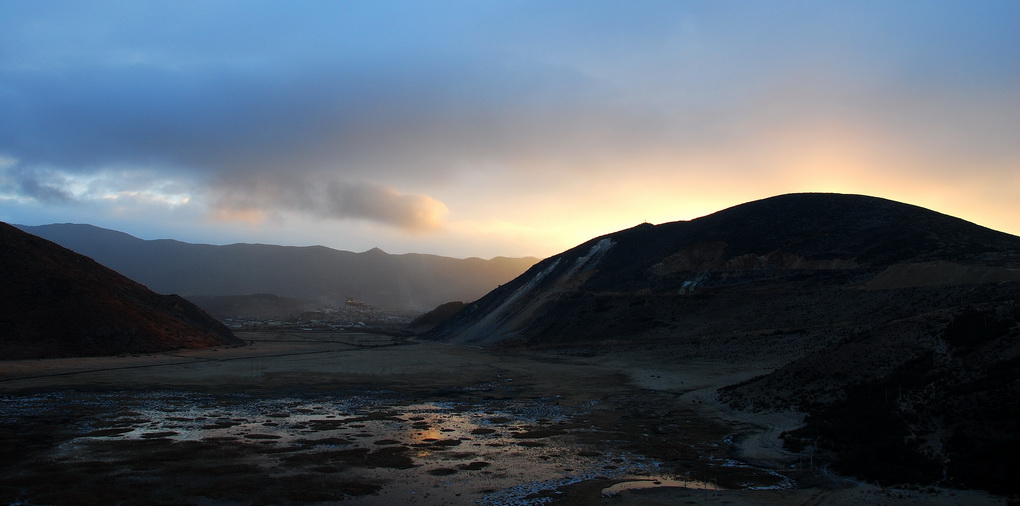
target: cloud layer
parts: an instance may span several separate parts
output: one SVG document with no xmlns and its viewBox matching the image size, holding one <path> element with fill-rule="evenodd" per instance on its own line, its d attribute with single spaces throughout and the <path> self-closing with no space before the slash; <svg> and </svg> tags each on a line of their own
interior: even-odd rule
<svg viewBox="0 0 1020 506">
<path fill-rule="evenodd" d="M 303 2 L 179 2 L 13 3 L 0 20 L 0 207 L 1 219 L 43 220 L 60 209 L 89 221 L 161 214 L 158 209 L 175 209 L 176 229 L 214 227 L 237 235 L 283 223 L 309 237 L 342 231 L 353 242 L 382 241 L 409 252 L 453 243 L 465 248 L 545 248 L 520 253 L 547 254 L 587 236 L 638 222 L 686 218 L 770 193 L 807 190 L 850 191 L 899 198 L 1020 232 L 1016 207 L 1002 207 L 1006 194 L 1020 192 L 1020 5 L 1011 2 L 939 3 L 920 7 L 908 2 L 667 3 L 558 2 L 438 2 Z M 497 242 L 481 222 L 516 232 Z M 136 222 L 134 227 L 168 228 L 168 224 Z"/>
<path fill-rule="evenodd" d="M 339 220 L 357 218 L 375 221 L 411 232 L 428 232 L 440 227 L 447 212 L 446 205 L 425 195 L 402 194 L 393 189 L 362 182 L 355 183 L 318 178 L 313 182 L 294 181 L 289 178 L 280 178 L 277 183 L 263 177 L 243 182 L 234 181 L 217 186 L 214 214 L 218 219 L 246 221 L 257 223 L 265 219 L 267 215 L 282 211 L 301 212 L 313 217 Z"/>
</svg>

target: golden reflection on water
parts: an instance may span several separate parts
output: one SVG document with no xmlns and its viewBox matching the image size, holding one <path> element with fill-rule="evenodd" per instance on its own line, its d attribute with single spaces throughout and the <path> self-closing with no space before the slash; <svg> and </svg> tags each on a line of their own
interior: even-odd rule
<svg viewBox="0 0 1020 506">
<path fill-rule="evenodd" d="M 408 438 L 418 442 L 426 442 L 441 439 L 443 435 L 438 427 L 431 427 L 427 429 L 411 429 L 414 433 Z"/>
<path fill-rule="evenodd" d="M 427 458 L 436 454 L 437 449 L 429 444 L 445 439 L 456 439 L 466 434 L 473 422 L 469 417 L 458 414 L 446 414 L 426 413 L 420 412 L 429 409 L 438 409 L 433 405 L 419 405 L 411 407 L 420 413 L 408 418 L 410 424 L 405 426 L 402 437 L 397 437 L 417 446 L 415 454 L 419 458 Z"/>
</svg>

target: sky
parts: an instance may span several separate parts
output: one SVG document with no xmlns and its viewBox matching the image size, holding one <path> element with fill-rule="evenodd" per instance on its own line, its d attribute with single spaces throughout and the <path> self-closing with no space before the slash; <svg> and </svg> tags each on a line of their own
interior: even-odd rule
<svg viewBox="0 0 1020 506">
<path fill-rule="evenodd" d="M 277 1 L 241 0 L 103 1 L 0 0 L 0 221 L 23 224 L 88 223 L 149 239 L 172 238 L 189 242 L 322 245 L 354 252 L 378 247 L 391 253 L 428 253 L 456 257 L 549 256 L 597 236 L 639 224 L 691 219 L 745 202 L 787 193 L 814 191 L 875 195 L 917 205 L 1020 235 L 1020 2 L 1010 0 L 746 1 L 649 0 Z"/>
</svg>

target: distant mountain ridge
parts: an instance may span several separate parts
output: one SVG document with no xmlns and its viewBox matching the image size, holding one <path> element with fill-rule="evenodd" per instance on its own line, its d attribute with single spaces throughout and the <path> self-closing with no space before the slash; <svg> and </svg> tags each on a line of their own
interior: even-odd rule
<svg viewBox="0 0 1020 506">
<path fill-rule="evenodd" d="M 321 246 L 298 247 L 257 244 L 236 244 L 220 246 L 188 243 L 172 240 L 143 240 L 125 233 L 88 225 L 70 224 L 54 224 L 38 226 L 18 226 L 23 230 L 46 238 L 93 259 L 161 293 L 208 296 L 264 294 L 342 304 L 349 297 L 381 308 L 425 311 L 452 300 L 473 300 L 522 273 L 538 259 L 532 258 L 459 259 L 425 254 L 391 255 L 377 248 L 361 253 L 337 250 Z"/>
<path fill-rule="evenodd" d="M 228 329 L 188 301 L 176 295 L 160 295 L 86 257 L 4 223 L 0 225 L 0 359 L 15 359 L 90 356 L 167 351 L 175 349 L 242 344 Z"/>
</svg>

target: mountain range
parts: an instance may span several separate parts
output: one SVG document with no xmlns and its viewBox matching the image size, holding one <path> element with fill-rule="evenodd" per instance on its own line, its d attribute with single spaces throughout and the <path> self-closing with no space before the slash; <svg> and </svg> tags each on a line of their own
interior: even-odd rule
<svg viewBox="0 0 1020 506">
<path fill-rule="evenodd" d="M 0 359 L 46 358 L 156 352 L 176 349 L 242 344 L 228 329 L 188 301 L 175 295 L 160 295 L 86 257 L 0 222 L 0 302 Z"/>
<path fill-rule="evenodd" d="M 804 427 L 784 435 L 789 449 L 813 448 L 831 456 L 835 469 L 886 484 L 910 482 L 984 488 L 1000 493 L 1020 493 L 1020 476 L 1012 454 L 1020 445 L 1020 238 L 927 209 L 869 196 L 813 193 L 783 195 L 740 205 L 698 219 L 655 225 L 646 224 L 599 237 L 540 262 L 519 277 L 460 309 L 423 335 L 425 339 L 502 348 L 559 349 L 577 355 L 642 350 L 658 360 L 678 362 L 773 364 L 773 372 L 719 389 L 719 401 L 749 412 L 797 410 L 806 415 Z"/>
<path fill-rule="evenodd" d="M 473 300 L 523 272 L 538 260 L 534 258 L 459 259 L 425 254 L 392 255 L 376 248 L 359 254 L 320 246 L 298 247 L 257 244 L 207 245 L 168 240 L 143 240 L 125 233 L 82 224 L 54 224 L 38 226 L 19 226 L 22 230 L 45 238 L 93 259 L 161 293 L 177 293 L 203 304 L 226 305 L 210 297 L 258 294 L 257 306 L 266 313 L 300 306 L 301 301 L 313 301 L 319 304 L 339 305 L 350 298 L 387 310 L 427 310 L 452 300 Z M 267 293 L 280 298 L 282 307 L 266 307 Z"/>
</svg>

